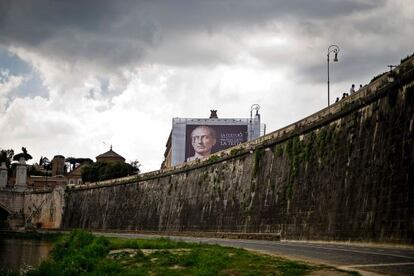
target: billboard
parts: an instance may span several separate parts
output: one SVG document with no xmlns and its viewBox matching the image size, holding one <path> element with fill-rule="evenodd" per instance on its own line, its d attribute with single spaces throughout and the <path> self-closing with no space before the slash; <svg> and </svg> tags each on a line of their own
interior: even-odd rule
<svg viewBox="0 0 414 276">
<path fill-rule="evenodd" d="M 185 144 L 185 161 L 191 161 L 206 157 L 211 154 L 237 145 L 247 141 L 248 139 L 248 129 L 247 125 L 223 125 L 187 124 L 185 131 L 186 135 Z"/>
<path fill-rule="evenodd" d="M 172 166 L 208 156 L 210 154 L 229 148 L 256 138 L 260 136 L 260 116 L 255 116 L 252 120 L 245 118 L 210 118 L 206 119 L 202 118 L 173 118 L 173 125 L 169 140 L 166 145 L 166 151 L 164 155 L 168 166 Z"/>
</svg>

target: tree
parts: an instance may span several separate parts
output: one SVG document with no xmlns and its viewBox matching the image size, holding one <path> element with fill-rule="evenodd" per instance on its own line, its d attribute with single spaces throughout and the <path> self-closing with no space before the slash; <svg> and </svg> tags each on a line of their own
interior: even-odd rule
<svg viewBox="0 0 414 276">
<path fill-rule="evenodd" d="M 39 165 L 45 169 L 46 170 L 50 170 L 52 169 L 52 165 L 50 161 L 47 157 L 41 157 L 39 163 Z"/>
<path fill-rule="evenodd" d="M 140 171 L 141 163 L 137 160 L 133 160 L 135 161 L 130 161 L 130 165 L 131 165 L 134 171 L 132 172 L 136 173 L 139 173 Z"/>
<path fill-rule="evenodd" d="M 10 165 L 13 158 L 14 152 L 14 150 L 12 149 L 8 149 L 6 150 L 0 150 L 0 164 L 5 161 L 7 168 L 10 168 Z"/>
<path fill-rule="evenodd" d="M 91 163 L 93 163 L 92 159 L 88 158 L 75 158 L 76 162 L 76 163 L 81 164 L 85 163 L 86 162 L 90 164 Z"/>
<path fill-rule="evenodd" d="M 65 161 L 70 164 L 68 165 L 70 166 L 69 169 L 71 171 L 75 168 L 76 162 L 75 158 L 73 157 L 67 157 Z"/>
<path fill-rule="evenodd" d="M 82 168 L 81 175 L 83 182 L 92 182 L 101 181 L 105 180 L 118 178 L 134 174 L 136 170 L 131 164 L 118 162 L 105 163 L 101 162 L 97 162 L 86 166 Z"/>
<path fill-rule="evenodd" d="M 21 153 L 14 155 L 13 159 L 14 161 L 18 161 L 23 157 L 26 161 L 32 159 L 32 156 L 29 154 L 28 153 L 26 148 L 24 147 L 22 147 L 22 153 Z"/>
<path fill-rule="evenodd" d="M 80 158 L 68 157 L 67 159 L 66 157 L 66 162 L 70 164 L 69 170 L 71 171 L 75 169 L 77 167 L 77 163 L 79 165 L 85 163 L 86 163 L 90 164 L 94 162 L 89 158 Z"/>
</svg>

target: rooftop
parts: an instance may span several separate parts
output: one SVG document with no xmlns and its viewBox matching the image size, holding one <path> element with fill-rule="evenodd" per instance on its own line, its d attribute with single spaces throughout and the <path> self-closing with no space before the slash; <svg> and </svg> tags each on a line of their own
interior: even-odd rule
<svg viewBox="0 0 414 276">
<path fill-rule="evenodd" d="M 121 159 L 125 161 L 125 158 L 120 155 L 112 150 L 112 146 L 111 146 L 109 151 L 106 152 L 95 157 L 97 158 L 95 159 L 106 158 L 104 159 L 109 158 Z"/>
</svg>

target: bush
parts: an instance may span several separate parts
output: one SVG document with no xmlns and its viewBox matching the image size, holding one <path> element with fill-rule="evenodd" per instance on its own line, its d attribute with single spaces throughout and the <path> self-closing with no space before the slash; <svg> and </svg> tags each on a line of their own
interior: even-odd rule
<svg viewBox="0 0 414 276">
<path fill-rule="evenodd" d="M 100 270 L 115 270 L 114 266 L 105 266 L 100 263 L 107 254 L 108 254 L 110 246 L 109 240 L 103 237 L 94 237 L 92 234 L 82 230 L 76 230 L 60 239 L 53 248 L 49 259 L 41 263 L 38 269 L 29 272 L 28 275 L 78 275 L 82 273 L 92 272 L 99 267 Z"/>
</svg>

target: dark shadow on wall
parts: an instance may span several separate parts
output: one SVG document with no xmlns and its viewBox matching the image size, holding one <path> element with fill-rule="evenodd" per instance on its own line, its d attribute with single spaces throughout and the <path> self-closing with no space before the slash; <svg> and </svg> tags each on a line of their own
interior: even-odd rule
<svg viewBox="0 0 414 276">
<path fill-rule="evenodd" d="M 9 229 L 9 225 L 7 221 L 8 216 L 10 215 L 9 212 L 4 209 L 0 207 L 0 230 L 4 230 Z"/>
</svg>

